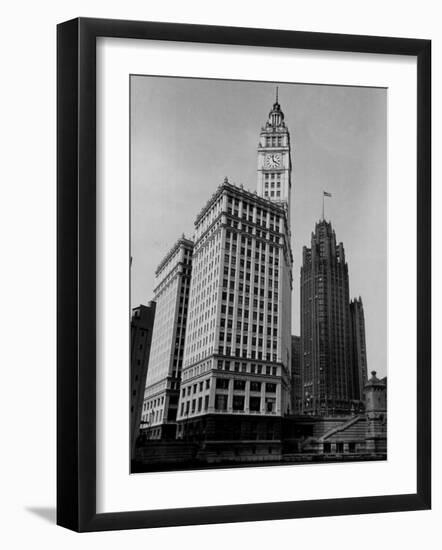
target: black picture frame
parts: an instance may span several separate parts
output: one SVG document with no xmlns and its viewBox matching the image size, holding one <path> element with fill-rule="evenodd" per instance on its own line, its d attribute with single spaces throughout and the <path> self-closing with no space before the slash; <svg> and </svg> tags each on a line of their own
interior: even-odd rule
<svg viewBox="0 0 442 550">
<path fill-rule="evenodd" d="M 58 182 L 57 215 L 58 236 L 57 247 L 57 366 L 57 524 L 78 532 L 249 521 L 417 510 L 430 509 L 431 502 L 431 169 L 431 40 L 366 36 L 149 22 L 79 18 L 57 25 L 57 178 Z M 108 37 L 286 48 L 415 56 L 417 60 L 417 354 L 417 450 L 416 493 L 367 497 L 217 506 L 109 513 L 96 513 L 96 239 L 96 37 Z"/>
</svg>

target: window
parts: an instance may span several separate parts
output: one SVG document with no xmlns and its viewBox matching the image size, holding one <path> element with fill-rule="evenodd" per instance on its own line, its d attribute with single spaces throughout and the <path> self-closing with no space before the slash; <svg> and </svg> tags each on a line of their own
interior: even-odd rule
<svg viewBox="0 0 442 550">
<path fill-rule="evenodd" d="M 244 409 L 244 400 L 245 400 L 244 396 L 234 395 L 233 398 L 233 410 L 236 411 L 243 411 Z"/>
<path fill-rule="evenodd" d="M 245 389 L 245 380 L 234 380 L 234 390 L 239 390 L 244 391 Z"/>
<path fill-rule="evenodd" d="M 271 393 L 276 393 L 276 384 L 272 383 L 266 383 L 266 392 Z"/>
<path fill-rule="evenodd" d="M 223 411 L 227 410 L 227 397 L 226 395 L 216 394 L 215 397 L 215 409 Z"/>
<path fill-rule="evenodd" d="M 219 389 L 228 389 L 229 383 L 229 379 L 221 378 L 217 378 L 216 381 L 216 388 Z"/>
<path fill-rule="evenodd" d="M 260 397 L 256 397 L 252 396 L 251 398 L 250 396 L 249 407 L 250 411 L 259 412 L 260 410 L 260 405 L 261 401 Z"/>
<path fill-rule="evenodd" d="M 261 382 L 253 381 L 251 381 L 250 384 L 250 391 L 255 392 L 260 392 L 261 390 Z M 254 368 L 254 365 L 253 366 Z"/>
</svg>

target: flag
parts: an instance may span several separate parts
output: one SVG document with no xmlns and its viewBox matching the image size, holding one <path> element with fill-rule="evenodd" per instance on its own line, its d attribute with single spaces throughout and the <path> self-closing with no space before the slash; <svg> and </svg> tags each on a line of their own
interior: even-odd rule
<svg viewBox="0 0 442 550">
<path fill-rule="evenodd" d="M 323 191 L 323 195 L 326 197 L 332 197 L 332 194 L 325 191 Z"/>
</svg>

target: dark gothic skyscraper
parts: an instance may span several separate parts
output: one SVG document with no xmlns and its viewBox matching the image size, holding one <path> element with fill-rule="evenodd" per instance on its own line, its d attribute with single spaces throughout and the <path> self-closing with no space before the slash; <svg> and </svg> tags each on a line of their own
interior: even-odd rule
<svg viewBox="0 0 442 550">
<path fill-rule="evenodd" d="M 301 365 L 301 340 L 300 336 L 292 335 L 291 338 L 292 349 L 291 358 L 291 389 L 292 411 L 293 414 L 299 414 L 303 408 L 301 407 L 302 401 L 302 388 Z"/>
<path fill-rule="evenodd" d="M 364 387 L 368 380 L 367 371 L 367 360 L 365 334 L 365 324 L 364 311 L 361 297 L 358 298 L 351 301 L 350 306 L 352 337 L 353 355 L 355 378 L 355 395 L 359 397 L 363 398 L 364 394 Z"/>
<path fill-rule="evenodd" d="M 302 377 L 302 409 L 305 414 L 323 415 L 346 414 L 353 409 L 355 400 L 359 401 L 359 394 L 356 390 L 352 344 L 348 268 L 342 243 L 337 244 L 334 230 L 329 222 L 321 220 L 316 226 L 311 239 L 311 248 L 303 247 L 303 264 L 301 270 L 301 355 Z"/>
</svg>

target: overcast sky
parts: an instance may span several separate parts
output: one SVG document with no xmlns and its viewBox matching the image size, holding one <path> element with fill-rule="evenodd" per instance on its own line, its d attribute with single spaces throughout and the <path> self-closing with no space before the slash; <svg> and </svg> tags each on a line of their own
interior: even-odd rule
<svg viewBox="0 0 442 550">
<path fill-rule="evenodd" d="M 265 122 L 275 98 L 275 83 L 131 76 L 131 198 L 132 306 L 149 301 L 153 296 L 155 268 L 182 232 L 192 237 L 195 216 L 226 176 L 232 181 L 254 191 L 256 187 L 257 146 L 260 128 Z M 292 334 L 300 333 L 299 280 L 303 245 L 310 246 L 311 234 L 321 215 L 323 189 L 334 196 L 326 201 L 325 217 L 332 222 L 338 242 L 343 242 L 349 267 L 350 296 L 362 296 L 365 311 L 368 369 L 386 375 L 387 339 L 387 157 L 386 127 L 387 91 L 383 89 L 294 84 L 278 84 L 280 102 L 291 136 L 293 169 L 292 178 L 292 246 L 294 258 L 294 278 Z"/>
</svg>

